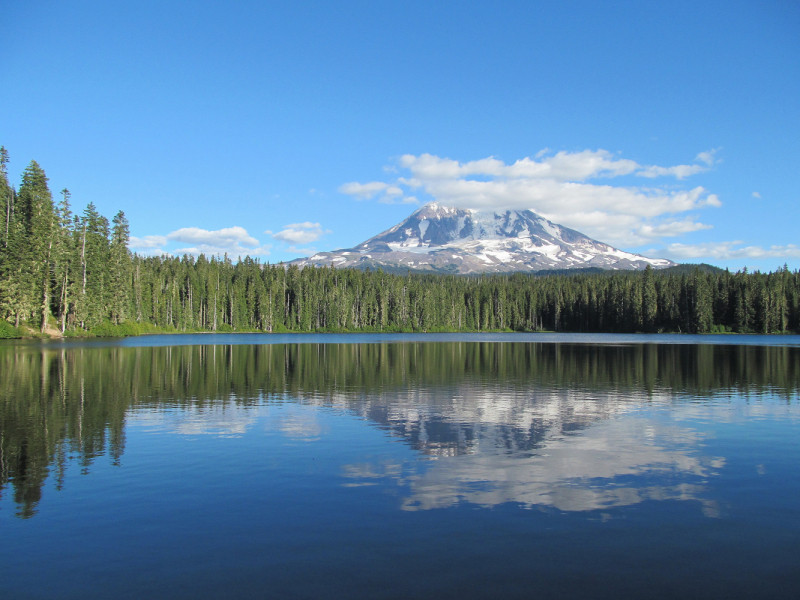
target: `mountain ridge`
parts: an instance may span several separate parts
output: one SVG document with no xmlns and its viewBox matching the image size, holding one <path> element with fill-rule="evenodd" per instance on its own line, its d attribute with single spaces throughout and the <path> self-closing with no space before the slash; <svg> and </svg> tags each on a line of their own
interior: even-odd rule
<svg viewBox="0 0 800 600">
<path fill-rule="evenodd" d="M 655 268 L 665 268 L 677 264 L 665 259 L 654 259 L 623 251 L 593 239 L 577 231 L 554 223 L 529 210 L 483 211 L 445 206 L 432 202 L 415 211 L 403 221 L 354 247 L 327 252 L 319 252 L 309 257 L 293 260 L 289 264 L 364 268 L 403 269 L 425 272 L 463 274 L 475 273 L 532 272 L 595 267 L 610 270 L 640 270 L 649 265 Z"/>
</svg>

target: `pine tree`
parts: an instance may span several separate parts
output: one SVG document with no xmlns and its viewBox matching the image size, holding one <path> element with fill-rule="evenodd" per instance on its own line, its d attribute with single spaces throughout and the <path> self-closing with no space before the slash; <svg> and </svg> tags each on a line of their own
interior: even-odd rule
<svg viewBox="0 0 800 600">
<path fill-rule="evenodd" d="M 9 183 L 7 173 L 7 165 L 9 161 L 9 155 L 5 147 L 0 147 L 0 198 L 2 199 L 3 215 L 2 243 L 0 245 L 0 317 L 12 319 L 19 325 L 19 318 L 20 280 L 17 274 L 21 267 L 15 252 L 15 239 L 12 239 L 12 235 L 18 228 L 14 216 L 14 202 L 15 198 L 14 189 Z M 13 237 L 18 239 L 21 235 Z M 19 240 L 20 246 L 23 240 Z"/>
<path fill-rule="evenodd" d="M 654 330 L 656 318 L 658 311 L 657 296 L 652 267 L 648 263 L 643 274 L 642 289 L 642 312 L 643 326 L 645 331 L 650 332 Z"/>
<path fill-rule="evenodd" d="M 119 211 L 113 220 L 112 238 L 110 248 L 109 282 L 111 299 L 110 306 L 111 318 L 114 323 L 118 324 L 128 319 L 129 313 L 131 280 L 130 276 L 131 266 L 131 259 L 128 247 L 129 237 L 129 223 L 123 212 Z"/>
<path fill-rule="evenodd" d="M 52 237 L 56 224 L 56 216 L 45 172 L 35 161 L 31 161 L 23 175 L 14 215 L 19 214 L 19 221 L 22 227 L 16 233 L 23 236 L 24 249 L 16 246 L 22 260 L 23 285 L 26 289 L 24 295 L 28 302 L 31 318 L 36 311 L 42 317 L 40 322 L 42 332 L 47 326 L 50 312 L 51 270 Z"/>
<path fill-rule="evenodd" d="M 12 189 L 9 184 L 6 164 L 7 165 L 9 161 L 9 154 L 4 146 L 0 146 L 0 202 L 2 202 L 2 214 L 4 226 L 2 232 L 2 246 L 4 249 L 8 247 L 8 238 L 10 223 L 12 204 Z M 1 257 L 5 254 L 0 254 Z"/>
<path fill-rule="evenodd" d="M 75 241 L 72 229 L 73 217 L 70 204 L 71 193 L 65 188 L 61 190 L 62 199 L 57 208 L 57 229 L 54 235 L 55 244 L 53 253 L 54 259 L 54 296 L 57 300 L 53 303 L 60 322 L 60 329 L 63 334 L 66 327 L 67 316 L 74 286 L 73 280 L 75 275 L 73 266 L 75 261 Z"/>
</svg>

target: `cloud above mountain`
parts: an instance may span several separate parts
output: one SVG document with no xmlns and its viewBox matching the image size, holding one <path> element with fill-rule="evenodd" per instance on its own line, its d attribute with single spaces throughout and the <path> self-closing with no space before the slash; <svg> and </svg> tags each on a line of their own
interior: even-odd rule
<svg viewBox="0 0 800 600">
<path fill-rule="evenodd" d="M 700 186 L 685 189 L 675 188 L 675 182 L 709 170 L 718 162 L 714 150 L 699 153 L 692 164 L 671 166 L 643 165 L 633 160 L 621 158 L 605 150 L 551 153 L 544 149 L 533 158 L 527 157 L 510 164 L 493 157 L 463 162 L 428 154 L 400 156 L 397 167 L 401 175 L 390 181 L 352 182 L 342 185 L 338 190 L 361 201 L 377 198 L 381 201 L 402 202 L 423 195 L 444 205 L 487 210 L 529 209 L 554 222 L 574 228 L 604 242 L 626 246 L 638 246 L 649 242 L 712 227 L 696 220 L 696 215 L 687 213 L 709 207 L 721 207 L 719 197 Z M 672 180 L 669 186 L 642 185 L 632 178 L 653 179 L 666 177 Z M 623 184 L 612 184 L 610 180 L 627 177 Z"/>
</svg>

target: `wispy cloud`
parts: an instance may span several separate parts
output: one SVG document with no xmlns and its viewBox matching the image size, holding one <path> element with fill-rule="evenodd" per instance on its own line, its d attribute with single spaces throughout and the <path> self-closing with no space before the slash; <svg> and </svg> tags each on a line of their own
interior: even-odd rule
<svg viewBox="0 0 800 600">
<path fill-rule="evenodd" d="M 673 221 L 654 226 L 646 224 L 642 225 L 636 230 L 638 234 L 644 237 L 660 239 L 666 237 L 673 237 L 696 231 L 711 229 L 713 226 L 697 222 L 690 218 L 687 218 L 681 221 Z"/>
<path fill-rule="evenodd" d="M 371 199 L 380 193 L 384 191 L 391 186 L 386 183 L 376 181 L 363 184 L 356 182 L 344 183 L 339 189 L 340 192 L 354 197 L 359 200 L 367 200 Z"/>
<path fill-rule="evenodd" d="M 699 153 L 695 159 L 695 164 L 689 165 L 680 165 L 668 167 L 653 166 L 641 167 L 636 173 L 637 176 L 653 178 L 663 176 L 673 176 L 680 180 L 690 176 L 707 171 L 720 160 L 715 158 L 716 151 L 718 150 L 714 149 L 709 151 Z"/>
<path fill-rule="evenodd" d="M 405 198 L 403 190 L 395 184 L 390 184 L 376 181 L 363 184 L 356 182 L 346 183 L 339 187 L 339 191 L 344 194 L 352 196 L 358 200 L 369 200 L 380 195 L 379 202 L 390 204 L 401 203 L 410 204 L 417 203 L 416 198 Z"/>
<path fill-rule="evenodd" d="M 731 242 L 713 242 L 689 245 L 677 243 L 670 244 L 664 250 L 659 252 L 659 256 L 665 254 L 675 258 L 682 259 L 703 258 L 720 260 L 733 259 L 800 258 L 800 249 L 797 245 L 791 244 L 781 246 L 775 245 L 765 248 L 758 246 L 743 246 L 743 241 L 733 241 Z"/>
<path fill-rule="evenodd" d="M 128 245 L 130 249 L 137 250 L 147 250 L 160 248 L 162 246 L 166 245 L 168 239 L 164 236 L 151 235 L 140 238 L 133 236 L 130 237 Z"/>
<path fill-rule="evenodd" d="M 286 225 L 281 231 L 274 233 L 268 231 L 264 232 L 269 234 L 275 239 L 294 244 L 305 244 L 319 240 L 322 236 L 332 232 L 329 230 L 324 230 L 320 223 L 305 222 Z"/>
<path fill-rule="evenodd" d="M 462 162 L 429 154 L 401 156 L 397 163 L 402 175 L 391 181 L 351 182 L 340 186 L 339 191 L 360 200 L 377 198 L 382 202 L 418 202 L 417 196 L 424 194 L 445 205 L 489 210 L 530 209 L 555 222 L 575 228 L 595 238 L 620 245 L 637 246 L 658 239 L 711 228 L 685 213 L 703 208 L 722 206 L 719 197 L 700 186 L 682 190 L 665 187 L 614 185 L 603 181 L 625 176 L 637 176 L 652 179 L 663 177 L 680 180 L 709 169 L 719 161 L 712 150 L 698 154 L 694 164 L 672 166 L 642 165 L 633 160 L 621 158 L 605 150 L 551 153 L 544 149 L 533 158 L 527 157 L 508 164 L 494 157 Z"/>
</svg>

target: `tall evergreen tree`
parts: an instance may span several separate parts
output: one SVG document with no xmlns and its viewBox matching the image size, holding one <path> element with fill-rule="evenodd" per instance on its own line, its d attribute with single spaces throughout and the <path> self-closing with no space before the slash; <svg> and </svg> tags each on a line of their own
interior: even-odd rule
<svg viewBox="0 0 800 600">
<path fill-rule="evenodd" d="M 19 321 L 19 309 L 20 293 L 18 272 L 21 268 L 18 251 L 23 249 L 21 245 L 15 245 L 12 235 L 16 228 L 16 223 L 14 219 L 14 202 L 15 198 L 14 189 L 8 182 L 7 165 L 9 161 L 9 155 L 5 147 L 0 146 L 0 199 L 2 199 L 3 214 L 2 243 L 0 243 L 0 318 L 13 318 L 18 325 Z"/>
<path fill-rule="evenodd" d="M 75 233 L 72 228 L 73 218 L 70 202 L 71 195 L 68 189 L 64 188 L 61 192 L 62 198 L 57 208 L 58 228 L 55 236 L 56 243 L 54 253 L 55 260 L 54 277 L 54 296 L 56 300 L 54 304 L 60 325 L 61 332 L 65 332 L 67 316 L 70 304 L 74 296 L 75 263 L 77 258 L 75 254 Z"/>
<path fill-rule="evenodd" d="M 4 146 L 0 146 L 0 202 L 2 202 L 2 218 L 3 222 L 2 235 L 2 247 L 7 249 L 12 205 L 12 189 L 8 180 L 7 165 L 9 161 L 9 154 Z"/>
<path fill-rule="evenodd" d="M 36 161 L 32 161 L 24 171 L 15 209 L 15 218 L 19 223 L 14 233 L 18 236 L 16 247 L 22 262 L 21 284 L 26 289 L 23 293 L 29 307 L 25 316 L 35 318 L 39 315 L 42 332 L 47 327 L 50 310 L 52 236 L 56 225 L 56 216 L 46 174 Z"/>
<path fill-rule="evenodd" d="M 644 330 L 649 332 L 654 330 L 658 310 L 657 299 L 657 295 L 652 267 L 648 264 L 645 269 L 642 280 L 642 317 Z"/>
<path fill-rule="evenodd" d="M 112 238 L 110 248 L 110 282 L 110 311 L 112 320 L 116 325 L 128 319 L 130 307 L 130 294 L 131 282 L 130 278 L 131 264 L 130 252 L 128 248 L 129 237 L 129 223 L 123 212 L 119 211 L 113 220 Z"/>
</svg>

